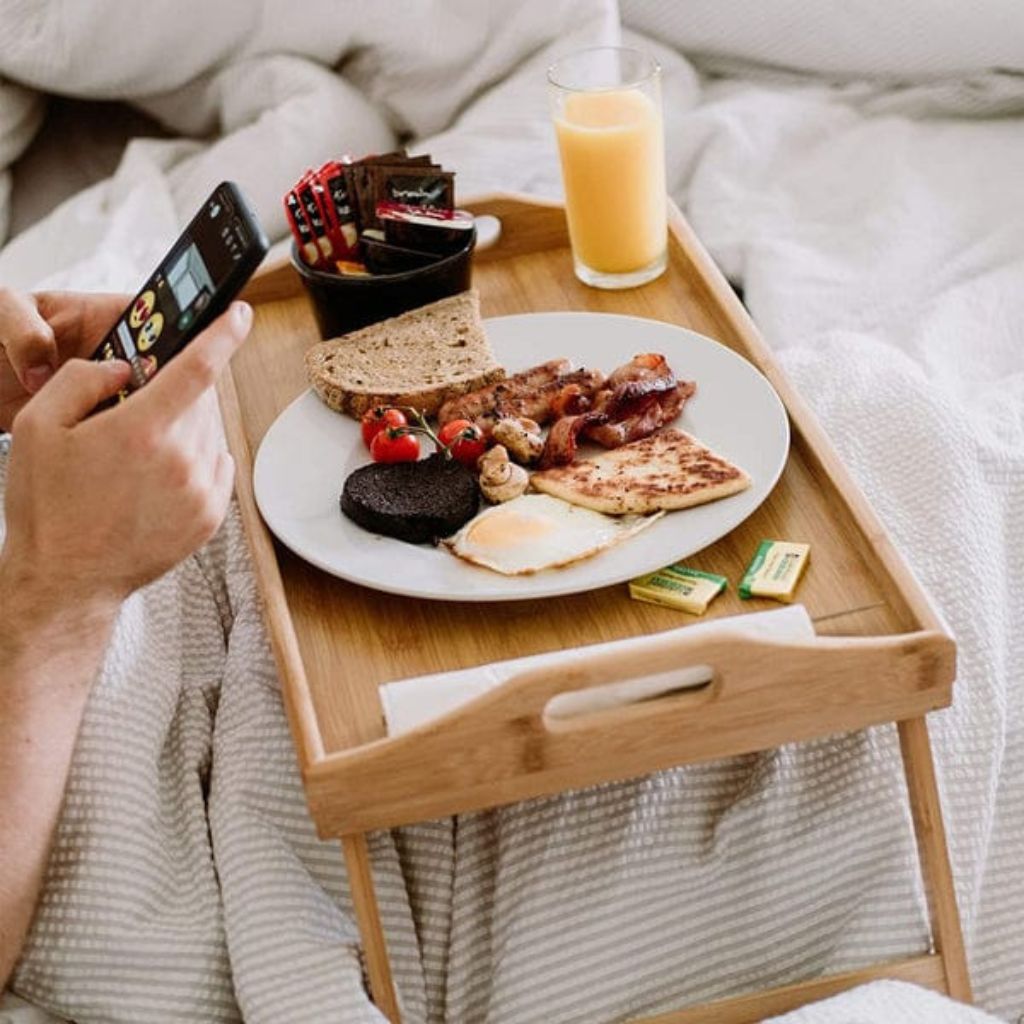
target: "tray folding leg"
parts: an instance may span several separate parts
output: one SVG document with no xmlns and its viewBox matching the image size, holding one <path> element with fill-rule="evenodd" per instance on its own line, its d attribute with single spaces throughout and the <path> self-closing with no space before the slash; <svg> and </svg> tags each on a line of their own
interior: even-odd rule
<svg viewBox="0 0 1024 1024">
<path fill-rule="evenodd" d="M 363 957 L 370 993 L 376 1005 L 392 1024 L 399 1024 L 400 1014 L 372 874 L 372 869 L 366 835 L 345 836 L 341 840 L 353 906 L 362 942 Z"/>
<path fill-rule="evenodd" d="M 921 717 L 898 722 L 898 727 L 902 757 L 922 874 L 929 905 L 929 916 L 934 949 L 941 959 L 944 970 L 944 991 L 952 997 L 970 1003 L 972 995 L 967 962 L 936 778 L 933 757 L 926 719 Z"/>
</svg>

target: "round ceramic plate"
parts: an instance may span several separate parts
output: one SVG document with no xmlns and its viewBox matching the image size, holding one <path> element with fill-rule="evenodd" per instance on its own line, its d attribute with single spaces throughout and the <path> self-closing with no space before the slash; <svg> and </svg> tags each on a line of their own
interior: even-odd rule
<svg viewBox="0 0 1024 1024">
<path fill-rule="evenodd" d="M 281 412 L 264 437 L 254 464 L 254 490 L 259 509 L 270 530 L 296 554 L 326 572 L 377 590 L 435 600 L 462 601 L 505 601 L 566 595 L 619 583 L 679 560 L 711 544 L 742 522 L 764 501 L 780 475 L 788 454 L 789 428 L 784 406 L 767 380 L 749 362 L 721 344 L 689 330 L 658 321 L 611 314 L 564 312 L 515 315 L 485 321 L 486 333 L 497 358 L 511 374 L 558 356 L 568 357 L 577 366 L 596 367 L 607 374 L 639 352 L 663 352 L 678 378 L 696 381 L 698 389 L 674 424 L 747 471 L 753 483 L 745 492 L 702 506 L 671 512 L 636 535 L 577 564 L 509 578 L 458 559 L 443 547 L 410 544 L 368 532 L 341 515 L 338 499 L 346 476 L 369 460 L 357 422 L 326 407 L 310 390 Z"/>
</svg>

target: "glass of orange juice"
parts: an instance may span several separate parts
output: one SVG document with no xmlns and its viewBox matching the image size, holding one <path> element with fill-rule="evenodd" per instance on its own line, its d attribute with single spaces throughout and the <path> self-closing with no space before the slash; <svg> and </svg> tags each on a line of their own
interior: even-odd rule
<svg viewBox="0 0 1024 1024">
<path fill-rule="evenodd" d="M 563 176 L 568 226 L 577 278 L 598 288 L 627 288 L 644 284 L 663 273 L 667 260 L 667 206 L 660 80 L 661 68 L 654 59 L 635 49 L 599 46 L 571 54 L 548 69 L 549 90 Z"/>
</svg>

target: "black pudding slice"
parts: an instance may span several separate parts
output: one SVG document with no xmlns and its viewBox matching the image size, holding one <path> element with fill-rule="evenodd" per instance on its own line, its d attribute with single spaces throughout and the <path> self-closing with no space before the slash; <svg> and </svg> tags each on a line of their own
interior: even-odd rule
<svg viewBox="0 0 1024 1024">
<path fill-rule="evenodd" d="M 457 461 L 436 453 L 423 460 L 412 462 L 369 464 L 354 471 L 346 479 L 340 499 L 341 510 L 349 518 L 365 529 L 413 543 L 422 543 L 452 534 L 479 511 L 479 495 L 476 476 Z"/>
</svg>

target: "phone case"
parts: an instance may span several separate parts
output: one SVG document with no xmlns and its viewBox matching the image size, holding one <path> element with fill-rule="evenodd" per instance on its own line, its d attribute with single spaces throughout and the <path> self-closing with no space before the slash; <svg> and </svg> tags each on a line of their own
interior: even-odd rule
<svg viewBox="0 0 1024 1024">
<path fill-rule="evenodd" d="M 117 338 L 119 331 L 124 332 L 123 342 L 127 337 L 126 321 L 137 315 L 137 307 L 148 293 L 151 305 L 156 283 L 174 255 L 185 246 L 194 243 L 198 246 L 197 236 L 202 236 L 201 219 L 210 216 L 210 209 L 219 204 L 225 215 L 224 225 L 236 217 L 247 234 L 245 246 L 227 274 L 212 291 L 208 304 L 197 311 L 190 324 L 177 324 L 182 335 L 161 358 L 164 364 L 176 355 L 207 326 L 224 311 L 248 280 L 269 249 L 269 241 L 244 195 L 235 183 L 227 181 L 220 184 L 205 201 L 171 248 L 154 270 L 92 355 L 93 360 L 110 358 L 127 351 L 132 368 L 132 380 L 126 392 L 102 404 L 100 409 L 115 404 L 146 383 L 147 377 L 143 361 L 138 352 L 125 347 Z M 139 350 L 144 352 L 145 348 L 140 343 Z"/>
</svg>

